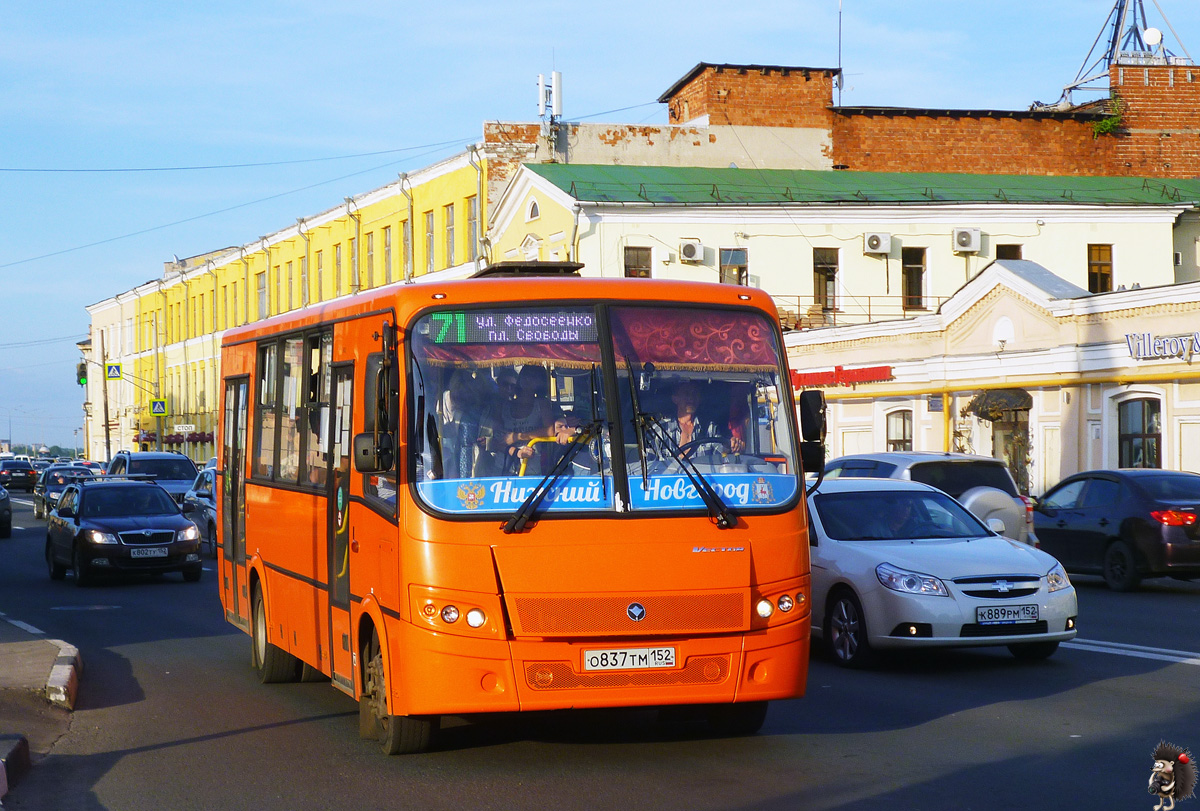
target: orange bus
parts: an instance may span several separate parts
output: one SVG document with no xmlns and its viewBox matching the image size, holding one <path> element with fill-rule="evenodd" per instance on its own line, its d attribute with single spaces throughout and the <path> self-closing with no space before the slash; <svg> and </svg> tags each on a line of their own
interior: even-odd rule
<svg viewBox="0 0 1200 811">
<path fill-rule="evenodd" d="M 326 678 L 360 703 L 360 732 L 391 754 L 424 750 L 443 715 L 593 707 L 672 707 L 729 734 L 751 734 L 762 725 L 768 701 L 804 694 L 809 646 L 809 563 L 801 456 L 822 457 L 815 426 L 801 440 L 774 306 L 762 291 L 727 285 L 580 277 L 572 262 L 516 270 L 496 265 L 467 280 L 391 285 L 228 331 L 222 341 L 220 593 L 227 620 L 251 635 L 253 664 L 262 682 Z"/>
</svg>

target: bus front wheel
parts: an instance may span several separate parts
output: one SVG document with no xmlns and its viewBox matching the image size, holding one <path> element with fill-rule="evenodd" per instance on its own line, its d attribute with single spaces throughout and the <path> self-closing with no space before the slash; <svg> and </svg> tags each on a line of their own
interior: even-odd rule
<svg viewBox="0 0 1200 811">
<path fill-rule="evenodd" d="M 419 753 L 429 749 L 437 717 L 398 716 L 390 714 L 387 705 L 387 687 L 382 654 L 377 633 L 373 631 L 364 657 L 365 665 L 363 690 L 359 702 L 360 735 L 364 738 L 377 740 L 386 755 Z"/>
<path fill-rule="evenodd" d="M 731 737 L 747 736 L 757 733 L 764 723 L 768 705 L 766 701 L 730 704 L 711 705 L 706 708 L 706 716 L 710 729 L 717 735 Z"/>
<path fill-rule="evenodd" d="M 299 666 L 298 659 L 269 642 L 269 635 L 264 603 L 261 587 L 256 587 L 253 592 L 252 605 L 252 663 L 262 684 L 295 681 Z"/>
</svg>

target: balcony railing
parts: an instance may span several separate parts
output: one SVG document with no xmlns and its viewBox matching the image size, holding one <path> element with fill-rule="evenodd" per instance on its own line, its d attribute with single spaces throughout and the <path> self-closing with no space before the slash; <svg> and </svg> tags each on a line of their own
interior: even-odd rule
<svg viewBox="0 0 1200 811">
<path fill-rule="evenodd" d="M 851 325 L 908 318 L 935 312 L 949 297 L 929 297 L 915 298 L 903 295 L 841 297 L 832 303 L 818 300 L 813 296 L 789 295 L 771 295 L 776 305 L 781 325 L 785 330 Z"/>
</svg>

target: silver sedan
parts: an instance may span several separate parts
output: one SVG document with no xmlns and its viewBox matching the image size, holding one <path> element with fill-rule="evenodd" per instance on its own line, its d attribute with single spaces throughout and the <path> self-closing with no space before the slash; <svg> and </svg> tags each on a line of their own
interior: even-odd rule
<svg viewBox="0 0 1200 811">
<path fill-rule="evenodd" d="M 1053 655 L 1060 642 L 1076 636 L 1077 595 L 1059 561 L 1039 550 L 1004 538 L 982 523 L 950 496 L 930 486 L 898 480 L 842 478 L 824 481 L 808 499 L 813 593 L 812 618 L 815 634 L 821 636 L 838 665 L 861 666 L 869 662 L 874 651 L 885 649 L 1006 645 L 1018 658 L 1041 659 Z"/>
</svg>

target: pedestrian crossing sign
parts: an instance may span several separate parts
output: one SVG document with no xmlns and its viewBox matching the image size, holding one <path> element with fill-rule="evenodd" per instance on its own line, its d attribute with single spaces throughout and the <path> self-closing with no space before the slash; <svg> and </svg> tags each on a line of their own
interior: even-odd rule
<svg viewBox="0 0 1200 811">
<path fill-rule="evenodd" d="M 165 417 L 169 415 L 166 398 L 161 399 L 151 399 L 151 414 L 156 417 Z"/>
<path fill-rule="evenodd" d="M 123 376 L 121 363 L 106 363 L 106 380 L 120 380 Z"/>
</svg>

